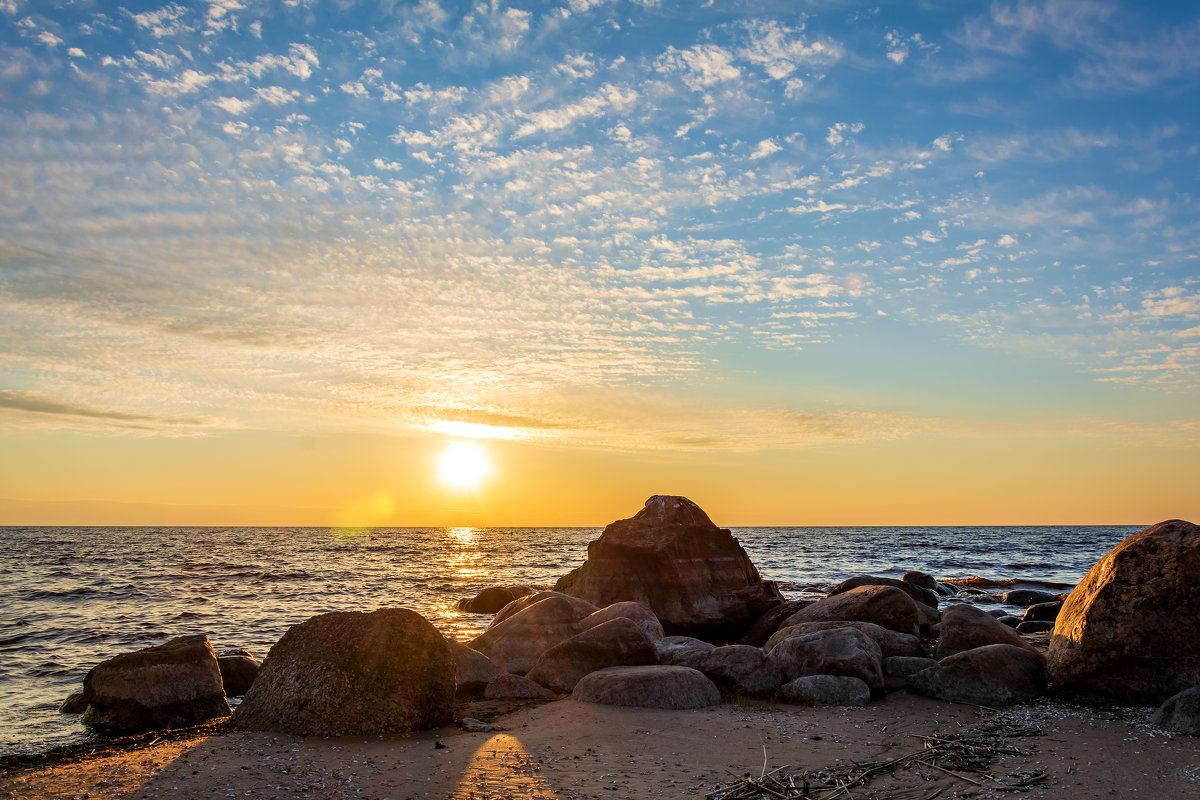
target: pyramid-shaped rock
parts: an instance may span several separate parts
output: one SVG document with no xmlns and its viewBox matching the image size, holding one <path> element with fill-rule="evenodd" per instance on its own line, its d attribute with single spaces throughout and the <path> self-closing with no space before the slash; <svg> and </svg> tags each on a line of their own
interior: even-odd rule
<svg viewBox="0 0 1200 800">
<path fill-rule="evenodd" d="M 655 495 L 636 516 L 610 524 L 588 547 L 587 561 L 557 582 L 555 589 L 602 607 L 622 601 L 636 601 L 649 605 L 669 635 L 688 635 L 711 640 L 737 638 L 756 617 L 783 599 L 773 583 L 764 581 L 730 530 L 718 528 L 696 504 L 684 497 Z"/>
</svg>

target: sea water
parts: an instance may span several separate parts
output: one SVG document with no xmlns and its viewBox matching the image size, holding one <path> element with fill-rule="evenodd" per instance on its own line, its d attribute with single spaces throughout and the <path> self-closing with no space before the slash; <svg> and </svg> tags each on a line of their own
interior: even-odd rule
<svg viewBox="0 0 1200 800">
<path fill-rule="evenodd" d="M 404 607 L 420 612 L 446 635 L 465 641 L 484 629 L 491 617 L 457 611 L 456 602 L 488 586 L 522 584 L 545 588 L 586 559 L 586 544 L 600 534 L 599 528 L 387 528 L 359 531 L 310 528 L 0 527 L 0 754 L 35 751 L 87 738 L 77 716 L 59 714 L 57 708 L 92 666 L 115 655 L 153 645 L 183 634 L 205 633 L 218 651 L 245 648 L 261 659 L 289 627 L 322 612 Z M 777 582 L 786 597 L 821 595 L 833 584 L 858 573 L 897 577 L 917 569 L 946 580 L 976 575 L 998 585 L 1069 590 L 1106 551 L 1138 527 L 1080 527 L 1008 527 L 736 528 L 732 530 L 764 577 Z"/>
</svg>

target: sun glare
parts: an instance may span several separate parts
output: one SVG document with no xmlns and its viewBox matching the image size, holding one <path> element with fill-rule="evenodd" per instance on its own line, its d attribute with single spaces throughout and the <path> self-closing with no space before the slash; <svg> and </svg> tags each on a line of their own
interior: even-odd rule
<svg viewBox="0 0 1200 800">
<path fill-rule="evenodd" d="M 437 477 L 442 484 L 453 490 L 477 490 L 489 476 L 492 470 L 490 457 L 486 449 L 478 443 L 466 441 L 457 441 L 448 445 L 437 457 Z"/>
</svg>

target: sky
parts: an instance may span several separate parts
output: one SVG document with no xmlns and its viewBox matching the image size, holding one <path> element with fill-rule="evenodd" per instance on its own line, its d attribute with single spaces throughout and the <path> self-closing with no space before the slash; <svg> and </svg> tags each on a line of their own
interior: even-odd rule
<svg viewBox="0 0 1200 800">
<path fill-rule="evenodd" d="M 0 0 L 0 524 L 297 525 L 599 525 L 634 514 L 650 494 L 686 494 L 721 525 L 1136 524 L 1200 516 L 1195 467 L 1200 448 L 1200 13 L 1193 2 L 807 2 L 267 0 L 135 1 Z"/>
</svg>

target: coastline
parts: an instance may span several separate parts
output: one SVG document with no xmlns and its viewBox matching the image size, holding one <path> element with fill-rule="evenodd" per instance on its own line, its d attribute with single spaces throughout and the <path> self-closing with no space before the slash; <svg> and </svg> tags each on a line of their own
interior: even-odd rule
<svg viewBox="0 0 1200 800">
<path fill-rule="evenodd" d="M 921 766 L 884 773 L 855 790 L 853 797 L 1014 797 L 1011 787 L 1024 782 L 1021 795 L 1029 798 L 1121 796 L 1153 793 L 1155 800 L 1185 800 L 1200 791 L 1200 743 L 1196 738 L 1162 732 L 1148 725 L 1150 709 L 1082 707 L 1046 699 L 997 711 L 898 692 L 862 708 L 796 706 L 759 701 L 738 701 L 691 712 L 592 705 L 569 698 L 499 709 L 491 721 L 502 730 L 475 733 L 451 727 L 399 736 L 320 738 L 210 730 L 52 766 L 14 771 L 0 777 L 0 796 L 23 798 L 133 798 L 240 797 L 407 798 L 591 800 L 618 797 L 700 798 L 751 777 L 787 766 L 782 774 L 894 759 L 922 750 L 924 737 L 950 737 L 983 728 L 1010 732 L 1005 744 L 983 775 Z"/>
</svg>

